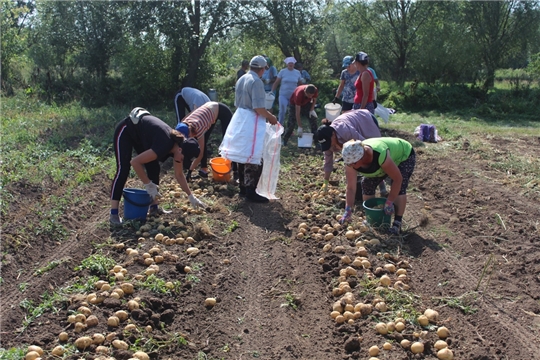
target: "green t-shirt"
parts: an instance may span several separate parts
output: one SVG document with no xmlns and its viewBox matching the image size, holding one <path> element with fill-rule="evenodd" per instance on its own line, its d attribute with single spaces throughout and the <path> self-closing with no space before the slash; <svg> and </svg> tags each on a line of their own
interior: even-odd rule
<svg viewBox="0 0 540 360">
<path fill-rule="evenodd" d="M 372 164 L 368 167 L 372 168 L 374 165 L 378 165 L 378 168 L 375 172 L 363 173 L 361 168 L 356 170 L 365 177 L 381 177 L 385 175 L 384 171 L 381 167 L 387 157 L 387 150 L 389 150 L 392 161 L 398 166 L 410 156 L 412 149 L 412 145 L 407 141 L 399 138 L 385 137 L 379 138 L 372 138 L 361 141 L 362 143 L 371 147 L 374 151 L 379 152 L 378 161 L 374 155 L 374 161 L 377 161 L 377 164 Z"/>
</svg>

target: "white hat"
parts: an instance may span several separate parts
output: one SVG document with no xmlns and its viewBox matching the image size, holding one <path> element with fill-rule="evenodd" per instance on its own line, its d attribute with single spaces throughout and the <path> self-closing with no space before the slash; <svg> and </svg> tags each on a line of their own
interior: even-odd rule
<svg viewBox="0 0 540 360">
<path fill-rule="evenodd" d="M 295 63 L 296 63 L 296 59 L 293 57 L 288 57 L 284 59 L 285 64 L 292 63 L 290 62 Z"/>
<path fill-rule="evenodd" d="M 250 62 L 250 66 L 256 68 L 264 68 L 267 66 L 267 62 L 266 60 L 263 56 L 259 55 L 254 57 L 253 57 Z"/>
<path fill-rule="evenodd" d="M 364 155 L 364 148 L 360 140 L 351 140 L 346 142 L 343 146 L 342 152 L 342 156 L 345 164 L 347 165 L 355 163 L 361 159 Z"/>
</svg>

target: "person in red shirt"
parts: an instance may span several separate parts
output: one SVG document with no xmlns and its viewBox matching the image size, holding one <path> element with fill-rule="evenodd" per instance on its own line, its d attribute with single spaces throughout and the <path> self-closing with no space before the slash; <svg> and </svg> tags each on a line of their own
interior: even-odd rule
<svg viewBox="0 0 540 360">
<path fill-rule="evenodd" d="M 358 78 L 355 83 L 356 90 L 356 94 L 354 98 L 354 102 L 353 109 L 367 109 L 374 115 L 375 108 L 373 103 L 374 77 L 372 72 L 368 69 L 369 65 L 369 56 L 364 52 L 360 52 L 356 54 L 353 64 L 360 73 Z"/>
<path fill-rule="evenodd" d="M 297 133 L 297 137 L 302 137 L 303 133 L 301 115 L 307 116 L 310 124 L 311 132 L 314 134 L 317 130 L 317 122 L 318 118 L 314 109 L 317 101 L 318 93 L 318 88 L 311 84 L 297 86 L 290 99 L 289 106 L 289 117 L 283 140 L 283 145 L 286 145 L 294 130 L 295 124 L 298 126 Z"/>
</svg>

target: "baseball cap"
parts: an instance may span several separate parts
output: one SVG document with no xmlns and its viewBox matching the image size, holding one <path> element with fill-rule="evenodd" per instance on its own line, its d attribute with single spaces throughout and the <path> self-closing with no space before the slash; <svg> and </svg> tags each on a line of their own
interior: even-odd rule
<svg viewBox="0 0 540 360">
<path fill-rule="evenodd" d="M 331 126 L 324 124 L 326 125 L 321 125 L 317 130 L 316 134 L 315 135 L 316 139 L 319 143 L 321 145 L 321 149 L 322 151 L 326 151 L 330 149 L 331 145 L 331 140 L 334 130 Z"/>
<path fill-rule="evenodd" d="M 176 127 L 175 129 L 181 133 L 183 134 L 186 139 L 189 137 L 189 127 L 184 122 L 180 122 Z"/>
<path fill-rule="evenodd" d="M 369 59 L 368 54 L 367 54 L 364 52 L 358 52 L 355 57 L 354 60 L 355 61 L 364 61 Z"/>
<path fill-rule="evenodd" d="M 191 138 L 189 139 L 184 141 L 181 146 L 182 150 L 182 153 L 184 156 L 183 164 L 183 168 L 188 169 L 191 165 L 192 161 L 198 157 L 200 153 L 200 148 L 198 143 L 196 139 L 195 138 Z"/>
<path fill-rule="evenodd" d="M 353 56 L 345 56 L 343 59 L 342 67 L 344 68 L 348 67 L 352 63 L 354 59 Z"/>
<path fill-rule="evenodd" d="M 356 162 L 362 158 L 364 154 L 364 148 L 360 140 L 349 140 L 343 145 L 342 154 L 343 160 L 346 165 L 352 164 Z"/>
<path fill-rule="evenodd" d="M 250 64 L 251 67 L 260 68 L 265 68 L 267 64 L 267 62 L 263 56 L 259 55 L 257 55 L 251 59 Z"/>
</svg>

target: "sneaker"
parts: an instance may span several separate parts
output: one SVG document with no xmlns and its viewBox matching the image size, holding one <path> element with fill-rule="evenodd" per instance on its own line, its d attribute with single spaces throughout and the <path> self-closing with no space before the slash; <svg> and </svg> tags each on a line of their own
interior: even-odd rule
<svg viewBox="0 0 540 360">
<path fill-rule="evenodd" d="M 165 214 L 169 214 L 173 211 L 167 211 L 162 208 L 158 206 L 159 207 L 151 207 L 148 213 L 149 218 L 150 217 L 154 217 Z"/>
<path fill-rule="evenodd" d="M 199 176 L 206 179 L 207 177 L 208 179 L 208 171 L 202 170 L 204 169 L 199 169 L 198 174 L 199 172 Z"/>
<path fill-rule="evenodd" d="M 121 226 L 122 224 L 122 218 L 117 214 L 110 214 L 110 218 L 109 221 L 111 225 L 116 226 Z"/>
<path fill-rule="evenodd" d="M 399 235 L 401 231 L 401 222 L 399 221 L 394 221 L 392 227 L 389 228 L 388 232 L 393 235 Z"/>
</svg>

